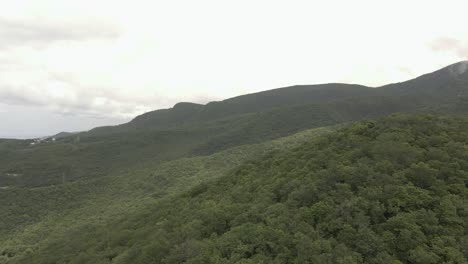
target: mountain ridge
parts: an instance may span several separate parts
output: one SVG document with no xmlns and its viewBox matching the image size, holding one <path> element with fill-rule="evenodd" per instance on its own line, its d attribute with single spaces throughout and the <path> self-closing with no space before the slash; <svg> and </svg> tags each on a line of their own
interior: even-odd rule
<svg viewBox="0 0 468 264">
<path fill-rule="evenodd" d="M 307 85 L 295 85 L 267 90 L 253 93 L 236 96 L 219 101 L 214 101 L 203 104 L 188 102 L 179 102 L 170 108 L 158 109 L 144 113 L 135 117 L 130 121 L 121 125 L 96 127 L 79 133 L 104 134 L 117 132 L 121 130 L 144 128 L 160 129 L 171 128 L 182 125 L 186 125 L 195 122 L 201 122 L 213 120 L 230 115 L 243 114 L 255 112 L 282 106 L 288 104 L 306 104 L 343 99 L 361 96 L 368 96 L 381 94 L 388 95 L 388 91 L 392 92 L 397 91 L 404 95 L 408 92 L 412 93 L 417 92 L 428 92 L 419 90 L 415 91 L 410 88 L 416 86 L 421 86 L 420 82 L 430 83 L 431 89 L 435 86 L 440 87 L 440 80 L 434 84 L 433 79 L 441 79 L 445 82 L 457 82 L 453 78 L 464 81 L 468 85 L 468 60 L 464 60 L 444 67 L 429 73 L 424 74 L 409 80 L 373 87 L 358 84 L 336 83 L 331 83 Z M 284 101 L 268 101 L 282 96 Z M 229 109 L 229 105 L 234 105 L 242 109 Z M 269 102 L 265 105 L 261 105 L 262 100 Z M 459 91 L 458 95 L 468 95 Z M 291 96 L 294 92 L 297 96 Z M 284 96 L 289 98 L 284 100 Z M 227 110 L 222 108 L 227 106 Z"/>
<path fill-rule="evenodd" d="M 284 88 L 241 96 L 203 105 L 190 103 L 181 103 L 170 109 L 157 110 L 137 117 L 131 122 L 119 126 L 98 128 L 59 139 L 52 143 L 31 145 L 26 141 L 16 141 L 3 144 L 0 150 L 0 186 L 36 186 L 63 183 L 63 175 L 67 174 L 66 179 L 70 181 L 86 178 L 101 177 L 110 173 L 114 170 L 135 166 L 140 162 L 151 160 L 155 162 L 163 162 L 168 160 L 199 155 L 207 155 L 240 145 L 257 143 L 282 137 L 308 129 L 348 122 L 358 121 L 365 118 L 375 118 L 398 112 L 417 113 L 468 113 L 468 99 L 465 95 L 468 90 L 468 75 L 465 71 L 460 78 L 451 78 L 450 70 L 465 64 L 460 62 L 406 82 L 375 88 L 371 88 L 359 85 L 333 84 Z M 23 175 L 20 177 L 9 177 L 13 174 Z"/>
<path fill-rule="evenodd" d="M 238 114 L 242 114 L 269 109 L 282 106 L 289 104 L 308 104 L 362 96 L 378 95 L 380 92 L 384 95 L 388 95 L 388 91 L 392 92 L 396 91 L 405 95 L 405 92 L 428 92 L 419 90 L 415 91 L 408 90 L 408 87 L 421 86 L 418 82 L 425 82 L 440 78 L 447 82 L 454 82 L 449 77 L 455 77 L 451 74 L 447 75 L 446 73 L 465 69 L 462 73 L 455 76 L 463 76 L 468 81 L 466 67 L 468 61 L 461 61 L 429 73 L 423 74 L 415 78 L 406 81 L 389 84 L 376 87 L 371 87 L 357 84 L 335 83 L 330 83 L 310 85 L 296 85 L 279 88 L 237 96 L 220 101 L 214 101 L 203 105 L 199 104 L 186 102 L 181 104 L 189 104 L 195 106 L 182 114 L 188 116 L 180 116 L 181 112 L 173 113 L 181 107 L 176 107 L 151 111 L 138 116 L 133 119 L 129 122 L 115 127 L 128 127 L 134 125 L 137 127 L 144 127 L 150 124 L 158 128 L 163 128 L 168 125 L 163 123 L 175 114 L 179 121 L 171 123 L 168 126 L 174 126 L 186 124 L 191 122 L 211 120 L 228 115 Z M 228 107 L 231 105 L 241 106 L 242 109 L 233 110 Z M 267 104 L 262 105 L 262 101 L 266 101 L 269 100 Z M 281 98 L 281 100 L 274 101 L 275 98 Z M 196 117 L 201 112 L 202 117 Z M 438 85 L 431 83 L 431 87 Z M 154 124 L 160 122 L 163 124 Z"/>
</svg>

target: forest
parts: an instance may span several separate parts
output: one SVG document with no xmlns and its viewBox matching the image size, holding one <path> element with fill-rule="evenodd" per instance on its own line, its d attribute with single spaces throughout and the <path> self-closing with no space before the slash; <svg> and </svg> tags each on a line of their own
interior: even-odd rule
<svg viewBox="0 0 468 264">
<path fill-rule="evenodd" d="M 238 166 L 218 172 L 224 174 L 184 190 L 178 190 L 168 195 L 153 195 L 149 201 L 131 205 L 130 209 L 118 203 L 105 223 L 95 219 L 93 224 L 73 223 L 78 228 L 69 230 L 66 223 L 51 228 L 52 234 L 46 235 L 32 228 L 4 244 L 3 259 L 12 258 L 15 263 L 100 263 L 466 263 L 468 255 L 468 205 L 465 201 L 468 197 L 468 119 L 459 117 L 396 114 L 376 121 L 363 121 L 336 130 L 299 136 L 300 143 L 292 139 L 271 143 L 280 145 L 255 158 L 239 162 Z M 31 239 L 43 239 L 40 247 L 21 248 L 14 240 Z M 223 153 L 231 162 L 232 154 Z M 67 222 L 80 220 L 63 218 Z"/>
<path fill-rule="evenodd" d="M 78 133 L 59 133 L 54 141 L 50 138 L 21 140 L 0 139 L 0 264 L 49 264 L 198 263 L 289 263 L 392 264 L 468 263 L 468 72 L 459 72 L 460 62 L 409 81 L 373 88 L 357 85 L 333 84 L 294 86 L 245 95 L 207 104 L 179 103 L 172 108 L 145 113 L 122 125 L 102 127 Z"/>
</svg>

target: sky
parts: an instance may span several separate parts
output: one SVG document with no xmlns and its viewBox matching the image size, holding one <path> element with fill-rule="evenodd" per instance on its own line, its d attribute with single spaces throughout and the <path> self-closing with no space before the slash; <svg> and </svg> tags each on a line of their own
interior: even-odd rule
<svg viewBox="0 0 468 264">
<path fill-rule="evenodd" d="M 407 80 L 468 58 L 468 28 L 466 24 L 467 0 L 423 1 L 392 0 L 388 1 L 239 0 L 192 0 L 150 1 L 86 0 L 74 1 L 52 0 L 0 0 L 0 138 L 31 138 L 54 134 L 63 131 L 85 131 L 97 126 L 117 124 L 127 122 L 137 115 L 151 110 L 172 107 L 176 102 L 186 101 L 202 103 L 254 92 L 292 85 L 334 82 L 356 83 L 375 87 L 389 83 Z"/>
</svg>

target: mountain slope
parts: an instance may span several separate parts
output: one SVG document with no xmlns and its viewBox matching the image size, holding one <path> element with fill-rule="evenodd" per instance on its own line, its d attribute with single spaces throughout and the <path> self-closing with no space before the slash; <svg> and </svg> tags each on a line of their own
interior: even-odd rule
<svg viewBox="0 0 468 264">
<path fill-rule="evenodd" d="M 325 84 L 321 85 L 311 85 L 295 86 L 277 89 L 235 97 L 219 102 L 211 102 L 204 106 L 200 105 L 184 103 L 175 105 L 174 108 L 167 110 L 160 110 L 143 114 L 124 126 L 135 127 L 154 127 L 161 128 L 198 122 L 203 122 L 235 115 L 257 112 L 279 107 L 316 103 L 333 100 L 372 94 L 372 89 L 364 86 L 344 84 Z"/>
<path fill-rule="evenodd" d="M 0 262 L 8 260 L 14 263 L 19 259 L 26 258 L 30 252 L 39 251 L 65 237 L 72 237 L 77 230 L 84 229 L 97 228 L 116 219 L 123 219 L 137 212 L 143 207 L 182 193 L 203 182 L 220 177 L 245 161 L 259 157 L 270 151 L 296 147 L 310 139 L 322 134 L 330 132 L 336 128 L 320 128 L 306 131 L 285 138 L 260 144 L 237 147 L 209 156 L 186 158 L 163 163 L 149 162 L 129 171 L 117 173 L 109 176 L 92 179 L 85 179 L 60 185 L 37 188 L 13 188 L 0 191 L 0 220 Z"/>
<path fill-rule="evenodd" d="M 127 124 L 107 129 L 112 130 L 120 130 L 141 128 L 145 129 L 152 128 L 165 129 L 178 126 L 210 121 L 235 115 L 265 111 L 275 108 L 288 107 L 321 103 L 326 103 L 339 100 L 378 95 L 383 96 L 397 96 L 420 95 L 438 96 L 440 100 L 449 98 L 453 99 L 460 96 L 465 96 L 468 83 L 468 61 L 462 61 L 431 73 L 425 74 L 417 78 L 404 82 L 386 85 L 381 87 L 373 88 L 360 85 L 341 84 L 337 83 L 314 85 L 300 85 L 270 90 L 236 97 L 217 102 L 213 102 L 203 105 L 188 103 L 180 103 L 169 109 L 158 110 L 146 113 L 137 117 Z"/>
<path fill-rule="evenodd" d="M 462 62 L 406 82 L 394 84 L 374 89 L 356 85 L 332 84 L 284 88 L 247 95 L 205 105 L 186 103 L 177 104 L 174 108 L 147 113 L 136 118 L 131 122 L 120 126 L 97 128 L 91 131 L 60 139 L 56 142 L 32 147 L 26 141 L 8 149 L 0 147 L 0 187 L 13 186 L 41 186 L 55 184 L 85 178 L 101 177 L 146 161 L 164 161 L 201 154 L 205 155 L 243 144 L 257 143 L 292 134 L 305 129 L 382 116 L 397 112 L 455 112 L 466 113 L 468 109 L 468 100 L 465 94 L 468 89 L 468 71 L 460 71 L 467 62 Z"/>
<path fill-rule="evenodd" d="M 28 250 L 26 254 L 14 259 L 12 263 L 106 263 L 467 263 L 468 221 L 467 205 L 468 165 L 468 119 L 451 117 L 394 115 L 377 121 L 360 122 L 334 133 L 309 140 L 292 149 L 276 150 L 252 161 L 248 161 L 234 170 L 224 172 L 223 176 L 201 184 L 180 194 L 145 205 L 120 218 L 107 222 L 105 226 L 83 226 L 46 245 Z"/>
<path fill-rule="evenodd" d="M 434 96 L 440 96 L 444 98 L 456 98 L 462 96 L 467 96 L 468 74 L 468 61 L 464 61 L 453 64 L 431 73 L 425 74 L 417 78 L 404 82 L 394 84 L 390 84 L 379 88 L 387 93 L 397 93 L 402 95 L 415 94 L 430 94 Z"/>
</svg>

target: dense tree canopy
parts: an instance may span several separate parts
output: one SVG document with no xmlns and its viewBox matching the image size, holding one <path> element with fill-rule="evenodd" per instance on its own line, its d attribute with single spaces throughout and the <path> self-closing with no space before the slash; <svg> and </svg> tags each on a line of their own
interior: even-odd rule
<svg viewBox="0 0 468 264">
<path fill-rule="evenodd" d="M 186 191 L 155 199 L 123 218 L 118 218 L 101 225 L 84 225 L 40 248 L 32 249 L 18 258 L 10 258 L 16 263 L 329 263 L 468 263 L 468 119 L 454 117 L 393 115 L 376 121 L 364 121 L 305 142 L 294 148 L 276 149 L 226 172 L 221 176 L 198 184 Z M 5 249 L 3 255 L 8 257 L 9 252 Z"/>
</svg>

